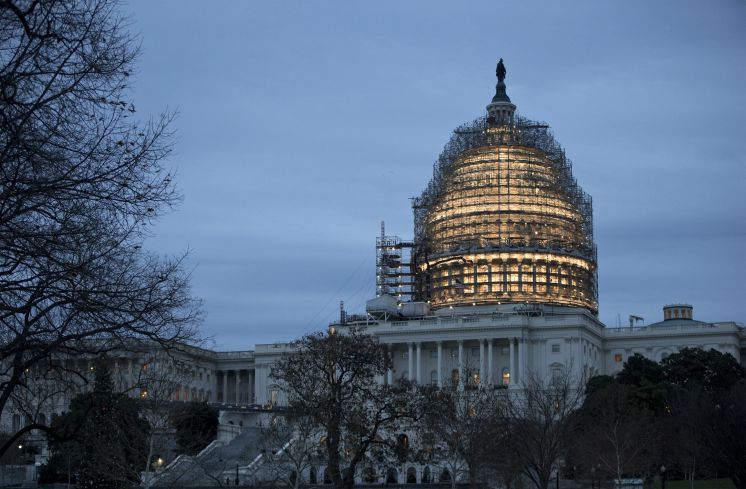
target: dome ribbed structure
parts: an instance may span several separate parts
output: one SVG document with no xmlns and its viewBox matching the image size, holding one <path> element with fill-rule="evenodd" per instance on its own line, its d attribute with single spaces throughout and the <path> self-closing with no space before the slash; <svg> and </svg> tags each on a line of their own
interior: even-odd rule
<svg viewBox="0 0 746 489">
<path fill-rule="evenodd" d="M 519 117 L 506 94 L 503 80 L 499 79 L 496 96 L 487 108 L 489 114 L 457 128 L 434 166 L 434 175 L 425 191 L 413 202 L 415 221 L 414 257 L 416 295 L 418 299 L 429 301 L 433 309 L 450 306 L 516 303 L 583 307 L 597 314 L 597 280 L 596 249 L 593 239 L 591 198 L 578 185 L 572 174 L 572 165 L 546 124 Z"/>
</svg>

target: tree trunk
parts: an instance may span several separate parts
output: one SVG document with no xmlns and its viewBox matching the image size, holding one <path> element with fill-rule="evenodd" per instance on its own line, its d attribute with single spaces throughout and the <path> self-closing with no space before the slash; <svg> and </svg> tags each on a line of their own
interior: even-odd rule
<svg viewBox="0 0 746 489">
<path fill-rule="evenodd" d="M 338 426 L 333 426 L 328 430 L 327 445 L 327 454 L 328 462 L 327 471 L 329 472 L 331 481 L 334 486 L 340 489 L 344 487 L 340 471 L 339 442 L 340 435 Z"/>
<path fill-rule="evenodd" d="M 149 442 L 148 454 L 146 460 L 145 466 L 144 489 L 149 489 L 152 483 L 151 478 L 151 473 L 150 471 L 152 460 L 154 444 L 154 433 L 150 433 Z"/>
</svg>

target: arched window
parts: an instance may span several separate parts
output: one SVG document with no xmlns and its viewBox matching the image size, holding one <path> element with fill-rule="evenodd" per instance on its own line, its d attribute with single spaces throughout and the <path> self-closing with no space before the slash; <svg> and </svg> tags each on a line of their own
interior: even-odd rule
<svg viewBox="0 0 746 489">
<path fill-rule="evenodd" d="M 451 478 L 449 471 L 445 468 L 444 468 L 441 473 L 439 477 L 439 482 L 450 482 Z"/>
<path fill-rule="evenodd" d="M 502 372 L 502 384 L 506 386 L 510 385 L 510 371 L 508 368 L 504 368 Z"/>
<path fill-rule="evenodd" d="M 431 482 L 431 477 L 430 470 L 429 466 L 426 466 L 423 471 L 423 474 L 421 479 L 421 483 L 427 484 Z"/>
<path fill-rule="evenodd" d="M 437 385 L 438 379 L 438 374 L 437 370 L 432 370 L 430 374 L 431 384 L 436 385 Z"/>
<path fill-rule="evenodd" d="M 309 471 L 309 483 L 312 484 L 317 484 L 317 471 L 315 467 L 311 467 Z"/>
<path fill-rule="evenodd" d="M 331 481 L 329 473 L 328 467 L 324 469 L 324 473 L 323 482 L 325 484 L 331 484 Z"/>
<path fill-rule="evenodd" d="M 409 484 L 415 484 L 417 483 L 416 476 L 416 470 L 414 467 L 410 466 L 407 470 L 406 475 L 406 483 Z"/>
<path fill-rule="evenodd" d="M 398 483 L 398 474 L 395 468 L 391 467 L 387 470 L 386 483 L 389 484 L 394 484 Z"/>
</svg>

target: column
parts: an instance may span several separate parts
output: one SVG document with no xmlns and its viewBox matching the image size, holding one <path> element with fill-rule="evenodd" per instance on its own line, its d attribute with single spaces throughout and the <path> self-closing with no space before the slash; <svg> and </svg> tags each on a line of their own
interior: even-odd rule
<svg viewBox="0 0 746 489">
<path fill-rule="evenodd" d="M 480 351 L 479 374 L 479 385 L 483 387 L 485 380 L 485 342 L 484 338 L 479 340 L 480 346 Z"/>
<path fill-rule="evenodd" d="M 517 378 L 517 373 L 514 367 L 515 365 L 515 345 L 514 347 L 515 339 L 510 337 L 509 342 L 509 375 L 510 373 L 509 382 L 511 388 L 516 382 Z"/>
<path fill-rule="evenodd" d="M 227 397 L 228 393 L 228 381 L 227 370 L 223 370 L 222 372 L 223 376 L 223 389 L 222 402 L 227 405 L 228 399 Z"/>
<path fill-rule="evenodd" d="M 391 364 L 387 372 L 387 384 L 389 385 L 393 385 L 393 356 L 391 350 L 392 346 L 390 343 L 389 347 L 389 351 L 388 353 Z"/>
<path fill-rule="evenodd" d="M 458 340 L 458 373 L 459 377 L 458 382 L 458 387 L 460 390 L 464 390 L 464 381 L 463 358 L 463 340 Z"/>
<path fill-rule="evenodd" d="M 488 339 L 487 342 L 487 384 L 492 386 L 493 380 L 493 369 L 494 371 L 493 364 L 493 339 Z"/>
<path fill-rule="evenodd" d="M 416 381 L 421 384 L 422 383 L 421 370 L 421 342 L 417 342 L 416 347 Z"/>
<path fill-rule="evenodd" d="M 235 402 L 236 404 L 240 404 L 240 370 L 235 370 Z"/>
<path fill-rule="evenodd" d="M 526 342 L 524 338 L 521 338 L 519 345 L 519 379 L 521 383 L 525 382 L 525 368 L 527 359 L 527 355 Z"/>
<path fill-rule="evenodd" d="M 410 343 L 408 343 L 408 380 L 412 381 L 413 379 L 414 381 L 414 369 L 413 360 L 414 362 L 413 353 L 413 345 L 410 341 Z"/>
<path fill-rule="evenodd" d="M 256 403 L 256 370 L 254 367 L 254 369 L 250 371 L 250 386 L 249 403 L 252 404 Z"/>
<path fill-rule="evenodd" d="M 442 387 L 442 342 L 438 340 L 437 345 L 437 385 L 439 388 Z"/>
</svg>

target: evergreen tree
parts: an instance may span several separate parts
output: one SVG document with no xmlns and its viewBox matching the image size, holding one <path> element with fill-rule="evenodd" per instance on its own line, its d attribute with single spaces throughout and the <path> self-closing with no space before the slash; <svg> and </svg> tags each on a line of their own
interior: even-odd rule
<svg viewBox="0 0 746 489">
<path fill-rule="evenodd" d="M 51 443 L 53 455 L 43 475 L 45 481 L 73 481 L 82 489 L 117 489 L 131 486 L 139 481 L 139 472 L 144 465 L 147 454 L 147 436 L 149 429 L 148 423 L 139 416 L 139 402 L 114 391 L 110 372 L 104 364 L 96 368 L 93 391 L 78 396 L 72 400 L 69 412 L 55 419 L 53 423 L 57 431 L 67 435 L 68 441 Z"/>
</svg>

